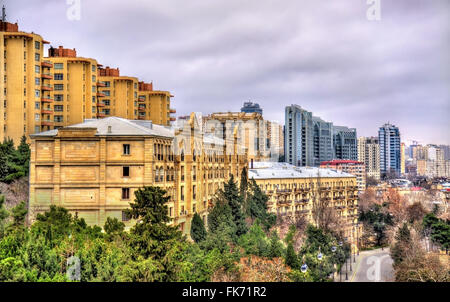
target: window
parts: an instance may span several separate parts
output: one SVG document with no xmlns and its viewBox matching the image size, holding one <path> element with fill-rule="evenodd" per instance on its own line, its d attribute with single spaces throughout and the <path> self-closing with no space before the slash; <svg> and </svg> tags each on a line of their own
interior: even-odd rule
<svg viewBox="0 0 450 302">
<path fill-rule="evenodd" d="M 64 68 L 64 64 L 62 63 L 55 63 L 54 65 L 54 69 L 63 69 Z"/>
<path fill-rule="evenodd" d="M 54 117 L 54 121 L 57 122 L 63 122 L 63 116 L 59 115 L 55 115 Z"/>
<path fill-rule="evenodd" d="M 58 90 L 59 91 L 64 90 L 64 84 L 54 84 L 54 90 Z"/>
<path fill-rule="evenodd" d="M 130 220 L 130 216 L 124 211 L 122 211 L 122 221 L 128 221 Z"/>
<path fill-rule="evenodd" d="M 106 96 L 110 96 L 110 91 L 109 90 L 105 90 L 101 92 Z"/>
<path fill-rule="evenodd" d="M 39 121 L 40 119 L 40 114 L 35 114 L 35 121 Z"/>
<path fill-rule="evenodd" d="M 123 144 L 123 155 L 130 155 L 130 145 L 128 144 Z"/>
<path fill-rule="evenodd" d="M 54 76 L 54 80 L 63 80 L 63 74 L 61 73 L 55 73 Z"/>
<path fill-rule="evenodd" d="M 40 50 L 40 42 L 39 41 L 35 41 L 35 49 Z"/>
<path fill-rule="evenodd" d="M 38 133 L 40 132 L 40 126 L 35 126 L 35 131 L 33 132 Z"/>
<path fill-rule="evenodd" d="M 130 167 L 123 167 L 123 177 L 129 177 L 130 175 Z"/>
<path fill-rule="evenodd" d="M 40 60 L 40 54 L 39 53 L 35 53 L 35 61 L 39 62 Z"/>
<path fill-rule="evenodd" d="M 54 97 L 55 101 L 63 101 L 64 98 L 62 94 L 55 94 Z"/>
<path fill-rule="evenodd" d="M 40 96 L 40 90 L 35 90 L 35 96 L 38 97 Z"/>
<path fill-rule="evenodd" d="M 92 88 L 92 92 L 96 92 L 96 86 L 93 85 Z"/>
<path fill-rule="evenodd" d="M 37 78 L 36 76 L 35 81 L 35 85 L 40 85 L 40 78 Z"/>
<path fill-rule="evenodd" d="M 40 109 L 40 102 L 35 102 L 35 109 Z"/>
<path fill-rule="evenodd" d="M 130 194 L 128 193 L 130 193 L 130 189 L 128 188 L 122 188 L 122 199 L 129 199 Z"/>
<path fill-rule="evenodd" d="M 96 113 L 96 107 L 94 106 L 92 106 L 92 113 Z"/>
<path fill-rule="evenodd" d="M 40 73 L 40 66 L 39 65 L 35 65 L 35 73 Z"/>
<path fill-rule="evenodd" d="M 94 65 L 92 65 L 92 72 L 95 72 L 96 70 L 96 66 Z"/>
<path fill-rule="evenodd" d="M 105 81 L 104 83 L 106 87 L 110 87 L 110 81 Z"/>
<path fill-rule="evenodd" d="M 184 201 L 184 186 L 181 186 L 180 189 L 181 200 Z"/>
<path fill-rule="evenodd" d="M 110 100 L 104 100 L 103 102 L 105 106 L 110 106 Z"/>
<path fill-rule="evenodd" d="M 193 192 L 193 198 L 195 201 L 196 197 L 196 185 L 193 185 L 193 190 L 192 188 Z"/>
<path fill-rule="evenodd" d="M 96 82 L 96 76 L 92 76 L 92 82 Z"/>
<path fill-rule="evenodd" d="M 62 109 L 65 107 L 62 105 L 55 105 L 54 107 L 54 111 L 61 112 L 65 109 Z"/>
</svg>

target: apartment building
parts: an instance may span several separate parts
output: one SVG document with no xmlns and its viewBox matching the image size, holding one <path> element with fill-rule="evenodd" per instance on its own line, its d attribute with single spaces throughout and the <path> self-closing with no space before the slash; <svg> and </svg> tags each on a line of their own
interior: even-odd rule
<svg viewBox="0 0 450 302">
<path fill-rule="evenodd" d="M 19 144 L 21 136 L 46 129 L 50 126 L 46 122 L 48 115 L 45 96 L 51 88 L 47 74 L 52 67 L 52 65 L 43 59 L 44 53 L 44 45 L 50 43 L 37 34 L 19 31 L 19 27 L 17 23 L 8 23 L 3 16 L 0 25 L 0 50 L 2 54 L 0 57 L 0 76 L 3 80 L 0 81 L 0 90 L 3 95 L 2 103 L 0 106 L 0 141 L 8 137 L 14 140 L 15 144 Z"/>
<path fill-rule="evenodd" d="M 134 191 L 144 186 L 158 186 L 166 190 L 170 200 L 167 212 L 185 233 L 189 233 L 191 220 L 194 213 L 199 213 L 206 223 L 207 208 L 212 205 L 212 198 L 216 192 L 232 174 L 238 179 L 242 170 L 247 164 L 245 152 L 238 150 L 237 137 L 234 141 L 235 155 L 224 153 L 228 142 L 201 131 L 191 131 L 192 126 L 199 123 L 194 114 L 180 127 L 171 129 L 142 120 L 129 120 L 117 117 L 87 120 L 81 123 L 31 135 L 30 190 L 29 209 L 31 221 L 40 212 L 45 211 L 53 204 L 67 208 L 71 212 L 85 219 L 88 224 L 103 226 L 107 217 L 115 217 L 130 227 L 133 223 L 122 213 L 134 199 Z"/>
<path fill-rule="evenodd" d="M 268 207 L 270 211 L 282 217 L 290 217 L 295 221 L 300 217 L 304 217 L 309 223 L 315 223 L 313 217 L 313 201 L 319 198 L 323 198 L 328 206 L 333 208 L 339 223 L 339 229 L 351 244 L 353 249 L 357 251 L 357 238 L 361 235 L 361 230 L 358 221 L 358 211 L 357 181 L 355 176 L 341 171 L 312 167 L 296 167 L 287 163 L 261 162 L 255 162 L 250 164 L 250 168 L 248 173 L 249 179 L 254 179 L 263 192 L 269 196 Z"/>
<path fill-rule="evenodd" d="M 389 173 L 394 173 L 398 175 L 401 173 L 401 144 L 400 133 L 399 128 L 394 125 L 387 123 L 379 128 L 379 134 L 380 156 L 380 171 L 381 175 L 385 175 Z"/>
<path fill-rule="evenodd" d="M 170 92 L 166 91 L 157 91 L 153 90 L 153 84 L 151 83 L 139 82 L 138 85 L 139 89 L 138 94 L 138 120 L 150 120 L 154 123 L 162 125 L 171 125 L 169 124 L 177 119 L 169 115 L 176 113 L 176 110 L 171 108 L 171 99 L 173 96 Z"/>
<path fill-rule="evenodd" d="M 363 162 L 365 165 L 366 176 L 380 181 L 380 150 L 379 141 L 377 137 L 358 137 L 358 161 Z"/>
</svg>

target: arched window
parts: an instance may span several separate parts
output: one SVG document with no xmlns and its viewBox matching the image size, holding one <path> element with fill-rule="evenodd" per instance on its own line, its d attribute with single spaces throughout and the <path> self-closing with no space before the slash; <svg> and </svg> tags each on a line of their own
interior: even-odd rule
<svg viewBox="0 0 450 302">
<path fill-rule="evenodd" d="M 180 160 L 183 161 L 184 161 L 184 150 L 182 150 L 181 153 Z"/>
</svg>

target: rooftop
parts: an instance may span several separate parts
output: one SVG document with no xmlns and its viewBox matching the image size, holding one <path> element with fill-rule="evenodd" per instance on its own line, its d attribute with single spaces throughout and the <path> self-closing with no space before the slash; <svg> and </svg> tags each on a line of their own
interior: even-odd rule
<svg viewBox="0 0 450 302">
<path fill-rule="evenodd" d="M 96 128 L 97 130 L 96 136 L 159 136 L 173 138 L 174 136 L 174 131 L 163 126 L 155 125 L 150 121 L 136 120 L 132 120 L 116 117 L 107 117 L 102 119 L 87 119 L 82 123 L 68 126 L 60 129 L 83 128 Z M 47 131 L 30 135 L 31 137 L 54 136 L 58 135 L 58 129 Z"/>
<path fill-rule="evenodd" d="M 294 166 L 288 163 L 272 162 L 253 162 L 253 168 L 251 168 L 251 162 L 249 165 L 250 168 L 248 173 L 250 180 L 251 178 L 258 179 L 269 179 L 292 178 L 313 178 L 319 176 L 323 178 L 332 177 L 349 177 L 354 178 L 355 176 L 345 172 L 339 171 L 332 169 L 312 167 L 300 167 Z"/>
</svg>

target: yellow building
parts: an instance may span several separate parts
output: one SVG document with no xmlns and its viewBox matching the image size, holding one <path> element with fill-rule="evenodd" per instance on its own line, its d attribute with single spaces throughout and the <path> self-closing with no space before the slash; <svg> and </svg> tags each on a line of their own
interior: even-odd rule
<svg viewBox="0 0 450 302">
<path fill-rule="evenodd" d="M 13 24 L 8 22 L 0 21 L 0 32 L 1 70 L 0 74 L 2 79 L 0 88 L 3 94 L 3 100 L 0 109 L 0 140 L 10 137 L 17 145 L 23 135 L 28 135 L 47 126 L 45 122 L 47 117 L 46 107 L 43 97 L 51 88 L 46 75 L 51 65 L 43 60 L 44 44 L 49 44 L 41 36 L 33 33 L 26 33 L 19 30 L 17 23 Z"/>
<path fill-rule="evenodd" d="M 20 32 L 17 24 L 0 21 L 0 46 L 3 53 L 1 57 L 2 62 L 1 75 L 3 79 L 0 87 L 3 92 L 3 104 L 0 108 L 0 140 L 10 137 L 18 144 L 22 136 L 58 128 L 77 123 L 81 123 L 86 119 L 110 116 L 117 116 L 130 119 L 138 119 L 138 79 L 134 77 L 119 76 L 119 69 L 105 69 L 94 59 L 77 56 L 75 49 L 66 49 L 61 46 L 49 49 L 48 57 L 44 57 L 44 44 L 50 44 L 39 35 L 32 33 Z M 170 108 L 171 93 L 164 91 L 150 91 L 148 95 L 148 111 L 145 119 L 150 119 L 156 124 L 169 125 L 173 119 L 169 116 L 176 111 Z"/>
<path fill-rule="evenodd" d="M 175 121 L 175 118 L 170 116 L 171 114 L 176 113 L 175 109 L 170 108 L 172 95 L 167 91 L 154 91 L 152 83 L 139 82 L 138 103 L 138 119 L 143 120 L 150 120 L 154 123 L 162 125 L 170 125 L 171 122 Z"/>
<path fill-rule="evenodd" d="M 108 116 L 116 116 L 129 119 L 137 119 L 138 115 L 138 78 L 126 76 L 121 76 L 118 67 L 117 69 L 107 67 L 105 68 L 99 68 L 98 75 L 99 85 L 98 92 L 99 100 L 97 104 L 98 109 L 98 115 L 100 118 Z"/>
<path fill-rule="evenodd" d="M 239 178 L 239 172 L 247 165 L 246 154 L 239 156 L 226 156 L 224 150 L 226 146 L 225 141 L 198 131 L 190 131 L 198 122 L 193 114 L 190 119 L 180 127 L 173 129 L 154 124 L 150 121 L 130 120 L 114 117 L 87 121 L 83 123 L 31 135 L 30 190 L 29 210 L 31 221 L 40 212 L 47 210 L 51 204 L 62 206 L 86 220 L 88 224 L 104 225 L 107 217 L 115 217 L 125 222 L 128 228 L 132 223 L 122 212 L 134 198 L 134 191 L 143 186 L 155 185 L 166 189 L 171 198 L 168 208 L 169 214 L 185 233 L 189 233 L 192 214 L 198 212 L 206 222 L 207 209 L 216 190 L 221 187 L 231 174 Z"/>
<path fill-rule="evenodd" d="M 327 205 L 333 209 L 339 223 L 339 230 L 351 245 L 355 251 L 358 245 L 357 240 L 361 233 L 361 228 L 358 224 L 358 188 L 356 178 L 354 175 L 335 170 L 310 167 L 296 167 L 286 163 L 264 162 L 255 162 L 250 164 L 250 168 L 248 174 L 249 179 L 254 179 L 263 192 L 269 196 L 268 207 L 270 211 L 282 217 L 290 216 L 295 222 L 300 217 L 304 217 L 308 222 L 315 223 L 313 216 L 313 200 L 324 199 Z"/>
<path fill-rule="evenodd" d="M 49 48 L 49 56 L 45 59 L 53 65 L 46 74 L 49 78 L 51 89 L 45 92 L 42 100 L 46 110 L 45 121 L 46 128 L 42 127 L 41 131 L 62 127 L 66 125 L 81 123 L 86 119 L 97 118 L 97 111 L 96 107 L 98 95 L 97 90 L 97 69 L 100 65 L 95 59 L 78 57 L 75 49 L 65 49 L 61 46 L 58 48 Z"/>
</svg>

